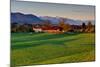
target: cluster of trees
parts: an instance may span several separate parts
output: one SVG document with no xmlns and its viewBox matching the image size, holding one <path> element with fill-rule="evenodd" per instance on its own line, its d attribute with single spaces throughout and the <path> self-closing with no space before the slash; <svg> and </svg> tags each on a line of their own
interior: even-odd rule
<svg viewBox="0 0 100 67">
<path fill-rule="evenodd" d="M 59 22 L 59 26 L 62 27 L 64 32 L 89 32 L 87 33 L 95 32 L 95 27 L 90 20 L 89 22 L 88 20 L 87 26 L 83 21 L 82 25 L 71 25 L 67 23 L 66 24 L 64 20 L 62 20 Z"/>
<path fill-rule="evenodd" d="M 95 25 L 92 25 L 91 21 L 88 21 L 87 25 L 83 22 L 81 26 L 80 25 L 81 29 L 80 32 L 86 32 L 90 33 L 95 32 Z"/>
<path fill-rule="evenodd" d="M 64 20 L 61 20 L 58 25 L 58 26 L 62 27 L 64 32 L 67 32 L 71 30 L 71 25 L 67 23 L 67 25 Z"/>
<path fill-rule="evenodd" d="M 15 23 L 11 23 L 11 32 L 32 32 L 33 31 L 32 28 L 32 24 L 21 24 Z"/>
</svg>

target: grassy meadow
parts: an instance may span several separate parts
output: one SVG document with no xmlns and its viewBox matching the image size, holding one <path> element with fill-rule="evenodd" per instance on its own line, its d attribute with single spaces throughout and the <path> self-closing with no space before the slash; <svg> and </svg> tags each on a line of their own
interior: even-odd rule
<svg viewBox="0 0 100 67">
<path fill-rule="evenodd" d="M 64 63 L 79 62 L 94 61 L 95 59 L 95 34 L 93 33 L 74 33 L 58 34 L 42 33 L 31 33 L 33 34 L 29 33 L 12 33 L 11 36 L 11 65 L 12 67 L 19 66 L 29 65 L 46 64 L 53 64 Z"/>
</svg>

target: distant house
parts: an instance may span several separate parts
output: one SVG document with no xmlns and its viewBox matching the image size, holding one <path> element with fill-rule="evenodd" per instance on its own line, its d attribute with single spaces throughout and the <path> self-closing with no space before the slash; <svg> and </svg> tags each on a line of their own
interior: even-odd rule
<svg viewBox="0 0 100 67">
<path fill-rule="evenodd" d="M 37 28 L 33 27 L 33 30 L 36 32 L 41 32 L 54 33 L 61 33 L 62 32 L 62 28 L 58 26 L 53 26 L 51 27 L 35 27 Z"/>
<path fill-rule="evenodd" d="M 38 27 L 34 28 L 36 27 L 33 27 L 33 31 L 36 32 L 42 32 L 42 28 Z"/>
</svg>

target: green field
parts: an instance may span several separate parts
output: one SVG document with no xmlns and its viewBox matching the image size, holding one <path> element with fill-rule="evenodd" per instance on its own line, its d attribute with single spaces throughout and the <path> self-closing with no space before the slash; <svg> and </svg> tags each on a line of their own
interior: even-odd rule
<svg viewBox="0 0 100 67">
<path fill-rule="evenodd" d="M 77 33 L 69 34 L 71 33 L 67 34 L 69 33 L 63 34 L 58 34 L 42 33 L 31 33 L 33 34 L 27 33 L 12 33 L 11 36 L 11 66 L 16 67 L 14 66 L 29 65 L 46 64 L 63 63 L 80 62 L 90 61 L 94 61 L 95 59 L 95 37 L 94 33 Z"/>
</svg>

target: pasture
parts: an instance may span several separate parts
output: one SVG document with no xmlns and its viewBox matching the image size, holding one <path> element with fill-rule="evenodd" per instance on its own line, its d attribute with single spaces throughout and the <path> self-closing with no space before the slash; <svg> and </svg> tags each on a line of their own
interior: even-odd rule
<svg viewBox="0 0 100 67">
<path fill-rule="evenodd" d="M 58 34 L 42 33 L 31 33 L 33 34 L 27 33 L 12 33 L 11 36 L 11 66 L 13 67 L 18 66 L 31 65 L 48 64 L 53 64 L 64 63 L 79 62 L 94 61 L 95 59 L 95 34 L 93 33 L 77 33 L 69 34 L 71 33 L 67 34 L 69 33 L 63 34 Z"/>
</svg>

